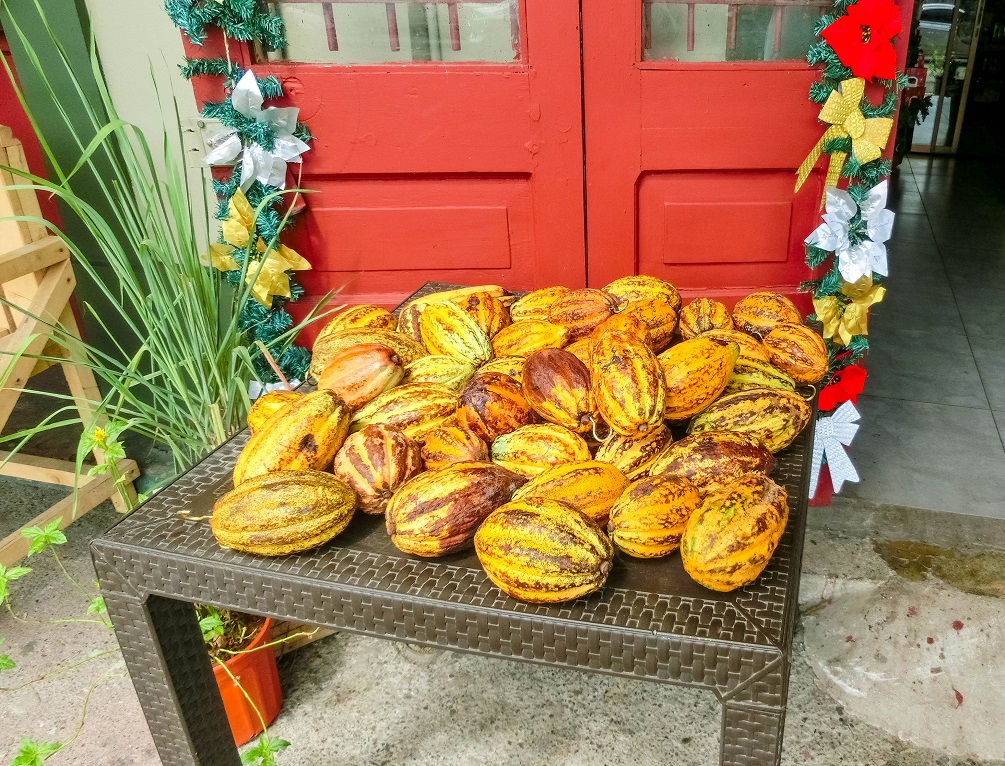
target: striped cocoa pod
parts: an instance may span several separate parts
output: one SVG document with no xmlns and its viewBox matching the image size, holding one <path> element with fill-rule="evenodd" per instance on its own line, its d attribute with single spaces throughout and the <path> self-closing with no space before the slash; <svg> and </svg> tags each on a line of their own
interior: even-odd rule
<svg viewBox="0 0 1005 766">
<path fill-rule="evenodd" d="M 454 463 L 475 461 L 476 462 L 489 462 L 488 444 L 468 429 L 456 424 L 447 424 L 432 430 L 426 437 L 421 453 L 427 470 L 435 471 Z"/>
<path fill-rule="evenodd" d="M 234 485 L 238 486 L 249 479 L 263 474 L 281 471 L 312 470 L 327 470 L 346 437 L 349 425 L 350 410 L 343 400 L 331 391 L 322 389 L 304 395 L 276 412 L 257 433 L 251 436 L 238 458 L 234 470 Z"/>
<path fill-rule="evenodd" d="M 502 330 L 493 338 L 492 343 L 495 356 L 528 356 L 535 351 L 547 348 L 560 348 L 567 344 L 569 337 L 569 328 L 546 321 L 528 319 L 517 322 Z"/>
<path fill-rule="evenodd" d="M 477 366 L 489 360 L 493 354 L 491 344 L 487 335 L 471 316 L 455 303 L 448 301 L 427 306 L 423 311 L 420 321 L 420 328 L 424 345 L 430 353 L 450 356 Z"/>
<path fill-rule="evenodd" d="M 417 383 L 433 383 L 443 385 L 455 390 L 459 391 L 475 373 L 475 367 L 470 361 L 458 359 L 445 355 L 431 355 L 420 358 L 405 367 L 402 383 L 406 384 Z"/>
<path fill-rule="evenodd" d="M 350 307 L 335 315 L 321 330 L 318 337 L 342 330 L 376 329 L 381 330 L 396 330 L 397 320 L 387 309 L 373 305 L 365 304 Z"/>
<path fill-rule="evenodd" d="M 552 305 L 549 315 L 549 321 L 567 328 L 571 341 L 589 335 L 596 326 L 613 316 L 617 308 L 617 300 L 612 296 L 600 290 L 588 288 L 569 291 Z"/>
<path fill-rule="evenodd" d="M 711 590 L 722 592 L 730 591 L 753 582 L 762 572 L 777 546 L 786 526 L 788 515 L 787 495 L 784 489 L 763 475 L 750 474 L 733 481 L 717 492 L 707 495 L 698 510 L 691 515 L 685 527 L 681 545 L 682 560 L 685 571 L 699 584 Z"/>
<path fill-rule="evenodd" d="M 486 373 L 493 372 L 508 375 L 517 380 L 521 380 L 523 366 L 527 357 L 519 356 L 497 356 L 478 368 L 478 373 Z"/>
<path fill-rule="evenodd" d="M 558 501 L 586 515 L 603 528 L 606 524 L 612 507 L 629 483 L 627 478 L 614 466 L 600 461 L 582 461 L 553 467 L 535 477 L 514 493 L 513 500 L 541 498 Z"/>
<path fill-rule="evenodd" d="M 476 286 L 452 289 L 429 294 L 413 300 L 404 306 L 399 313 L 398 326 L 398 331 L 404 333 L 422 344 L 420 321 L 425 308 L 436 303 L 460 301 L 472 294 L 481 293 L 500 298 L 504 297 L 506 293 L 502 287 L 495 285 Z"/>
<path fill-rule="evenodd" d="M 522 371 L 523 392 L 529 404 L 543 419 L 581 433 L 589 431 L 598 419 L 593 402 L 589 369 L 572 354 L 560 349 L 545 349 L 533 353 L 527 359 Z"/>
<path fill-rule="evenodd" d="M 556 465 L 590 460 L 589 446 L 579 435 L 561 426 L 550 424 L 533 424 L 522 427 L 511 433 L 499 437 L 492 443 L 491 450 L 492 461 L 508 470 L 529 478 L 536 476 Z"/>
<path fill-rule="evenodd" d="M 535 415 L 525 396 L 520 382 L 507 375 L 489 372 L 476 374 L 460 393 L 457 409 L 457 419 L 459 424 L 487 442 L 491 442 L 497 438 L 536 421 Z"/>
<path fill-rule="evenodd" d="M 384 426 L 371 425 L 349 436 L 335 457 L 333 465 L 334 474 L 354 490 L 359 500 L 359 508 L 366 514 L 383 514 L 392 495 L 400 486 L 424 469 L 419 445 L 395 429 Z"/>
<path fill-rule="evenodd" d="M 619 278 L 602 289 L 612 295 L 622 304 L 646 300 L 658 300 L 668 304 L 675 316 L 680 309 L 682 302 L 679 292 L 671 284 L 651 276 L 638 275 Z"/>
<path fill-rule="evenodd" d="M 547 320 L 553 304 L 570 291 L 568 287 L 556 286 L 534 291 L 520 298 L 510 306 L 510 315 L 513 322 L 519 322 L 529 320 Z"/>
<path fill-rule="evenodd" d="M 592 335 L 580 339 L 566 346 L 564 350 L 577 357 L 589 370 L 591 366 L 592 351 L 594 344 L 594 339 Z"/>
<path fill-rule="evenodd" d="M 633 300 L 622 309 L 622 315 L 631 315 L 641 319 L 649 331 L 650 344 L 654 351 L 659 352 L 669 345 L 677 328 L 678 320 L 677 312 L 668 301 L 663 298 Z"/>
<path fill-rule="evenodd" d="M 509 502 L 488 516 L 474 537 L 476 553 L 489 579 L 506 594 L 516 599 L 533 603 L 556 603 L 581 597 L 602 588 L 612 567 L 613 545 L 597 524 L 584 515 L 556 501 L 537 498 Z"/>
<path fill-rule="evenodd" d="M 698 337 L 683 341 L 660 354 L 659 360 L 664 376 L 666 391 L 665 419 L 672 421 L 685 421 L 703 410 L 720 396 L 729 381 L 739 350 L 735 344 L 723 346 L 710 339 Z"/>
<path fill-rule="evenodd" d="M 453 301 L 472 318 L 490 340 L 502 329 L 511 324 L 509 311 L 498 298 L 490 294 L 482 292 L 478 292 Z"/>
<path fill-rule="evenodd" d="M 254 435 L 272 415 L 293 401 L 298 399 L 303 395 L 295 391 L 285 390 L 273 390 L 263 394 L 256 399 L 249 410 L 247 417 L 247 422 L 250 433 Z"/>
<path fill-rule="evenodd" d="M 777 324 L 783 322 L 801 323 L 802 318 L 798 310 L 789 298 L 779 294 L 770 292 L 755 292 L 737 302 L 734 307 L 732 317 L 735 328 L 762 338 Z"/>
<path fill-rule="evenodd" d="M 650 476 L 677 476 L 690 480 L 702 494 L 713 491 L 748 473 L 770 474 L 776 463 L 774 456 L 763 446 L 758 438 L 750 434 L 730 431 L 711 431 L 704 433 L 688 436 L 670 446 L 650 467 Z"/>
<path fill-rule="evenodd" d="M 395 331 L 371 329 L 337 330 L 317 339 L 314 344 L 310 370 L 310 375 L 316 380 L 333 356 L 341 351 L 356 345 L 367 343 L 376 343 L 392 349 L 398 356 L 402 364 L 406 365 L 428 354 L 424 347 L 407 336 Z"/>
<path fill-rule="evenodd" d="M 784 322 L 776 325 L 764 337 L 764 344 L 767 348 L 772 365 L 790 376 L 798 385 L 817 384 L 827 372 L 829 364 L 828 351 L 823 339 L 818 333 L 803 324 Z"/>
<path fill-rule="evenodd" d="M 665 389 L 662 370 L 656 357 L 645 343 L 620 331 L 613 330 L 604 333 L 595 344 L 592 356 L 592 376 L 595 404 L 600 415 L 613 431 L 621 435 L 638 438 L 662 422 L 665 403 Z"/>
<path fill-rule="evenodd" d="M 358 410 L 353 417 L 351 427 L 353 431 L 358 431 L 369 425 L 382 425 L 398 429 L 405 435 L 421 443 L 426 433 L 441 424 L 445 419 L 453 417 L 457 402 L 457 392 L 444 385 L 424 383 L 399 386 L 382 394 Z"/>
<path fill-rule="evenodd" d="M 700 297 L 693 300 L 681 310 L 678 319 L 678 326 L 681 337 L 685 339 L 693 338 L 707 331 L 716 329 L 725 330 L 733 329 L 733 323 L 729 312 L 724 304 L 713 299 Z"/>
<path fill-rule="evenodd" d="M 426 557 L 443 556 L 469 547 L 478 527 L 492 511 L 509 501 L 514 491 L 525 482 L 523 478 L 491 463 L 462 462 L 450 465 L 440 470 L 422 473 L 399 488 L 389 502 L 385 516 L 387 529 L 393 544 L 405 553 Z"/>
<path fill-rule="evenodd" d="M 381 344 L 367 343 L 349 347 L 333 356 L 318 377 L 318 388 L 328 389 L 338 394 L 349 407 L 355 409 L 398 384 L 404 376 L 404 369 L 398 356 L 393 350 Z"/>
<path fill-rule="evenodd" d="M 734 365 L 732 373 L 724 393 L 730 393 L 757 388 L 778 388 L 795 391 L 795 381 L 783 372 L 766 362 L 748 358 L 741 354 Z"/>
<path fill-rule="evenodd" d="M 745 332 L 737 330 L 714 329 L 702 333 L 701 337 L 709 338 L 723 345 L 727 345 L 732 342 L 738 344 L 741 356 L 764 362 L 769 362 L 768 350 L 758 338 Z"/>
<path fill-rule="evenodd" d="M 413 302 L 402 308 L 399 313 L 396 330 L 400 333 L 405 335 L 411 338 L 421 345 L 423 343 L 420 324 L 420 319 L 424 308 L 424 304 Z"/>
<path fill-rule="evenodd" d="M 622 313 L 614 314 L 594 328 L 589 337 L 594 343 L 606 330 L 620 330 L 631 336 L 644 341 L 649 347 L 653 348 L 652 338 L 647 325 L 638 315 L 628 311 L 623 311 Z"/>
<path fill-rule="evenodd" d="M 693 484 L 684 477 L 644 477 L 631 483 L 624 491 L 611 510 L 607 528 L 615 546 L 631 556 L 641 558 L 655 558 L 668 555 L 679 547 L 687 520 L 698 508 L 701 502 L 699 494 Z"/>
<path fill-rule="evenodd" d="M 632 438 L 613 433 L 601 443 L 596 452 L 596 460 L 609 463 L 616 467 L 629 479 L 634 479 L 647 474 L 651 465 L 662 456 L 672 443 L 671 433 L 665 426 L 659 425 L 638 438 Z"/>
<path fill-rule="evenodd" d="M 780 389 L 752 389 L 723 396 L 691 421 L 688 433 L 695 434 L 710 431 L 736 431 L 750 434 L 758 439 L 770 452 L 775 453 L 790 445 L 809 422 L 812 412 L 806 401 L 796 393 Z"/>
<path fill-rule="evenodd" d="M 354 515 L 357 498 L 350 487 L 330 474 L 311 470 L 289 470 L 265 474 L 249 479 L 217 500 L 214 507 L 210 525 L 215 538 L 223 547 L 263 556 L 281 556 L 303 551 L 326 543 L 344 530 Z"/>
</svg>

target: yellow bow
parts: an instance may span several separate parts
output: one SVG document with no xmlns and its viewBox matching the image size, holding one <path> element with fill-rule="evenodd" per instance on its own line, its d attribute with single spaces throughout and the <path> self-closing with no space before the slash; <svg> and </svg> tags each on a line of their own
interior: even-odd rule
<svg viewBox="0 0 1005 766">
<path fill-rule="evenodd" d="M 238 248 L 243 248 L 248 245 L 255 220 L 255 212 L 242 190 L 238 188 L 228 203 L 228 218 L 223 222 L 221 227 L 224 240 L 231 245 Z"/>
<path fill-rule="evenodd" d="M 888 141 L 893 124 L 892 118 L 867 118 L 861 113 L 860 105 L 864 94 L 865 82 L 863 78 L 851 78 L 841 82 L 836 90 L 832 91 L 819 114 L 819 119 L 830 125 L 797 170 L 796 192 L 802 186 L 820 157 L 825 143 L 832 139 L 850 137 L 852 141 L 852 152 L 859 163 L 864 164 L 879 158 Z M 842 170 L 848 156 L 846 152 L 835 151 L 831 153 L 824 187 L 837 185 Z"/>
<path fill-rule="evenodd" d="M 279 245 L 275 250 L 268 250 L 264 241 L 260 237 L 256 244 L 256 249 L 261 258 L 248 260 L 245 284 L 251 284 L 253 279 L 252 294 L 264 307 L 271 308 L 273 296 L 291 297 L 290 285 L 287 271 L 311 270 L 309 262 L 292 249 L 284 245 Z M 211 244 L 210 249 L 210 259 L 212 266 L 222 271 L 241 269 L 240 265 L 230 254 L 231 247 L 227 244 Z"/>
<path fill-rule="evenodd" d="M 867 275 L 852 284 L 845 284 L 840 291 L 851 300 L 843 307 L 837 297 L 829 296 L 820 299 L 814 298 L 813 303 L 817 318 L 824 324 L 823 337 L 832 338 L 841 345 L 847 346 L 854 335 L 868 335 L 868 310 L 871 305 L 881 302 L 885 294 L 885 287 L 873 285 L 871 277 Z"/>
</svg>

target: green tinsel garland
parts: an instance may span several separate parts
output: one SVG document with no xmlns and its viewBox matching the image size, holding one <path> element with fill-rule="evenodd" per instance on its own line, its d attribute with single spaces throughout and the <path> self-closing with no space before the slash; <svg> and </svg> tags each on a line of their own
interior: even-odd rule
<svg viewBox="0 0 1005 766">
<path fill-rule="evenodd" d="M 193 44 L 202 45 L 205 39 L 205 27 L 218 26 L 228 38 L 245 42 L 257 39 L 273 50 L 284 48 L 286 44 L 284 23 L 282 18 L 263 9 L 263 4 L 258 0 L 165 0 L 165 8 L 172 21 L 185 32 Z"/>
</svg>

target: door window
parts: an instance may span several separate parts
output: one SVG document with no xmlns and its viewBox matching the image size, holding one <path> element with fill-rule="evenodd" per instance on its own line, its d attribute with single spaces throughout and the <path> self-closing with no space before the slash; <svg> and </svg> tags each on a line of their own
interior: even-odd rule
<svg viewBox="0 0 1005 766">
<path fill-rule="evenodd" d="M 716 0 L 701 2 L 688 2 L 684 0 L 642 0 L 642 58 L 646 61 L 716 62 L 801 60 L 815 40 L 814 27 L 819 18 L 833 5 L 829 0 Z"/>
<path fill-rule="evenodd" d="M 518 0 L 446 0 L 374 2 L 359 0 L 275 0 L 267 4 L 271 12 L 285 21 L 287 48 L 277 51 L 258 51 L 259 56 L 269 60 L 311 63 L 360 64 L 427 62 L 510 62 L 520 59 L 520 29 Z"/>
</svg>

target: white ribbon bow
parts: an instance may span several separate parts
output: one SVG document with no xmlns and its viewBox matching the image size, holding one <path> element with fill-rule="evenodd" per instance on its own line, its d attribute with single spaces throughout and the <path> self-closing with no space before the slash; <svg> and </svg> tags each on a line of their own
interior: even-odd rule
<svg viewBox="0 0 1005 766">
<path fill-rule="evenodd" d="M 295 107 L 272 107 L 262 110 L 264 100 L 253 72 L 249 69 L 237 83 L 231 96 L 232 103 L 236 111 L 258 122 L 270 125 L 275 137 L 274 149 L 270 152 L 255 142 L 245 146 L 233 128 L 218 127 L 213 135 L 207 136 L 207 142 L 214 148 L 203 158 L 206 165 L 219 165 L 232 164 L 241 158 L 241 189 L 246 192 L 256 179 L 265 185 L 277 188 L 285 188 L 287 162 L 302 162 L 300 155 L 311 147 L 292 134 L 296 128 L 299 109 Z"/>
<path fill-rule="evenodd" d="M 847 400 L 831 416 L 818 419 L 816 424 L 814 446 L 812 458 L 809 496 L 813 497 L 816 493 L 823 458 L 826 457 L 834 492 L 839 493 L 844 481 L 857 482 L 861 479 L 844 448 L 852 443 L 859 427 L 856 423 L 861 416 L 852 403 Z"/>
<path fill-rule="evenodd" d="M 847 192 L 833 187 L 826 188 L 826 205 L 823 217 L 824 222 L 805 239 L 805 243 L 834 252 L 838 260 L 839 271 L 846 282 L 850 284 L 873 272 L 888 276 L 887 250 L 885 244 L 891 237 L 895 214 L 887 209 L 888 181 L 884 180 L 869 191 L 867 198 L 860 209 Z M 859 210 L 866 225 L 868 239 L 852 247 L 849 240 L 849 223 Z"/>
</svg>

